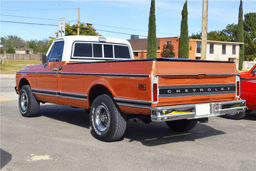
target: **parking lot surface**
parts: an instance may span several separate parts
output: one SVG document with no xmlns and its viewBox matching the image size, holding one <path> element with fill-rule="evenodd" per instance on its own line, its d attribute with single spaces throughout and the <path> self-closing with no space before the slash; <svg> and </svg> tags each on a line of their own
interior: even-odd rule
<svg viewBox="0 0 256 171">
<path fill-rule="evenodd" d="M 21 116 L 19 112 L 18 105 L 17 96 L 14 91 L 15 82 L 13 78 L 1 78 L 1 97 L 0 101 L 1 113 L 1 169 L 5 171 L 13 170 L 30 171 L 95 170 L 235 170 L 255 170 L 256 166 L 256 111 L 242 120 L 233 120 L 222 117 L 213 117 L 209 119 L 209 123 L 204 124 L 200 123 L 188 133 L 176 133 L 169 130 L 165 123 L 155 123 L 145 124 L 141 122 L 134 123 L 131 119 L 128 125 L 123 140 L 109 143 L 99 141 L 92 137 L 89 122 L 89 114 L 83 109 L 79 109 L 58 105 L 47 104 L 41 105 L 39 113 L 37 117 L 27 118 Z"/>
</svg>

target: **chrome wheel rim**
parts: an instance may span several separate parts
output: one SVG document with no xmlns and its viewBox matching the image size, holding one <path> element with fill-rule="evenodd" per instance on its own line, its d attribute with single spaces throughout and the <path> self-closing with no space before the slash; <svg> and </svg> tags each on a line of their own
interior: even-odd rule
<svg viewBox="0 0 256 171">
<path fill-rule="evenodd" d="M 26 112 L 28 107 L 28 96 L 26 92 L 26 91 L 23 90 L 23 93 L 21 94 L 20 101 L 20 105 L 23 112 Z"/>
<path fill-rule="evenodd" d="M 108 109 L 105 105 L 101 104 L 103 105 L 98 106 L 95 112 L 95 123 L 97 127 L 98 130 L 103 132 L 104 131 L 108 129 L 110 125 L 110 113 Z"/>
</svg>

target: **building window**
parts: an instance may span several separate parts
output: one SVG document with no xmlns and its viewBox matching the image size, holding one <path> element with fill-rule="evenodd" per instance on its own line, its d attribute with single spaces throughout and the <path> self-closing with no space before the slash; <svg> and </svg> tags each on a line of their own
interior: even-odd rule
<svg viewBox="0 0 256 171">
<path fill-rule="evenodd" d="M 202 58 L 200 57 L 196 57 L 196 60 L 200 60 Z"/>
<path fill-rule="evenodd" d="M 214 44 L 212 43 L 210 43 L 210 54 L 214 54 Z"/>
<path fill-rule="evenodd" d="M 223 44 L 222 47 L 222 54 L 226 54 L 226 45 Z"/>
<path fill-rule="evenodd" d="M 137 57 L 138 56 L 138 52 L 134 52 L 134 56 Z"/>
<path fill-rule="evenodd" d="M 26 50 L 26 54 L 29 54 L 29 50 Z"/>
<path fill-rule="evenodd" d="M 236 55 L 236 45 L 232 45 L 232 55 Z"/>
<path fill-rule="evenodd" d="M 236 58 L 228 58 L 228 61 L 232 61 L 235 62 L 236 60 Z"/>
<path fill-rule="evenodd" d="M 201 42 L 197 42 L 197 46 L 196 53 L 201 53 Z"/>
<path fill-rule="evenodd" d="M 168 45 L 172 45 L 172 41 L 168 41 L 167 40 L 166 45 L 170 44 Z"/>
</svg>

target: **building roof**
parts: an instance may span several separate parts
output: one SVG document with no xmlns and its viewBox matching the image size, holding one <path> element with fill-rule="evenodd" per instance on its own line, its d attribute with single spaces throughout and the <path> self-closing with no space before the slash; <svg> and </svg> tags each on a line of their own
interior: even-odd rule
<svg viewBox="0 0 256 171">
<path fill-rule="evenodd" d="M 232 42 L 222 41 L 208 40 L 207 39 L 207 43 L 211 43 L 222 44 L 237 44 L 235 45 L 245 44 L 242 42 Z M 201 42 L 203 40 L 199 39 L 193 39 L 197 41 L 197 42 Z"/>
<path fill-rule="evenodd" d="M 21 51 L 27 51 L 25 50 L 33 51 L 33 49 L 31 48 L 14 48 L 15 52 L 16 50 Z"/>
<path fill-rule="evenodd" d="M 144 51 L 142 50 L 147 50 L 147 39 L 132 39 L 127 41 L 131 42 L 130 43 L 132 47 L 132 49 L 136 51 L 136 50 L 140 50 Z M 157 39 L 157 50 L 160 50 L 160 39 Z"/>
</svg>

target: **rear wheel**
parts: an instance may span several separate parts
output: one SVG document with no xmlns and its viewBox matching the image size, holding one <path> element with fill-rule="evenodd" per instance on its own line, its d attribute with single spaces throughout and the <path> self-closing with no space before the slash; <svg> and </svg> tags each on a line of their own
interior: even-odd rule
<svg viewBox="0 0 256 171">
<path fill-rule="evenodd" d="M 233 115 L 226 115 L 227 118 L 232 119 L 238 120 L 242 119 L 246 116 L 246 112 L 241 112 L 237 113 Z"/>
<path fill-rule="evenodd" d="M 246 114 L 252 114 L 253 110 L 246 110 Z"/>
<path fill-rule="evenodd" d="M 126 121 L 125 116 L 119 109 L 118 111 L 118 106 L 116 105 L 112 99 L 112 98 L 105 94 L 98 96 L 94 101 L 91 108 L 90 113 L 90 119 L 92 130 L 92 135 L 96 138 L 103 141 L 116 141 L 122 138 L 123 135 L 126 129 L 127 122 Z"/>
<path fill-rule="evenodd" d="M 167 126 L 172 130 L 176 132 L 186 132 L 194 128 L 196 125 L 198 121 L 196 120 L 185 120 L 187 119 L 183 120 L 169 121 L 166 121 Z"/>
<path fill-rule="evenodd" d="M 25 117 L 29 117 L 36 116 L 37 115 L 40 108 L 40 104 L 39 103 L 34 96 L 34 95 L 29 85 L 25 85 L 21 87 L 19 94 L 19 108 L 21 115 Z"/>
</svg>

